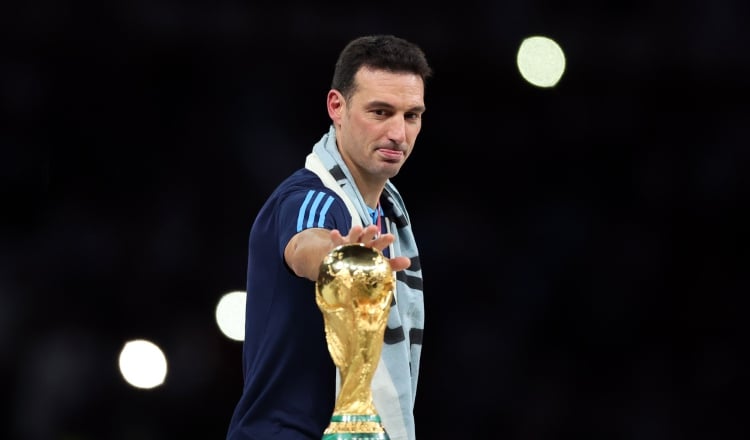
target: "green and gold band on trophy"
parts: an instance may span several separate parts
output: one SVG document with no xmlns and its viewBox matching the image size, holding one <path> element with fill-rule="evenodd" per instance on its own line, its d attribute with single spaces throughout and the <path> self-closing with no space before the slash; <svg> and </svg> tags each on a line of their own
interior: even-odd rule
<svg viewBox="0 0 750 440">
<path fill-rule="evenodd" d="M 323 314 L 327 345 L 331 356 L 339 372 L 341 385 L 329 426 L 325 430 L 322 440 L 389 440 L 373 402 L 371 384 L 381 355 L 385 328 L 395 287 L 393 273 L 388 259 L 378 250 L 359 244 L 349 244 L 336 247 L 323 259 L 316 284 L 316 302 Z"/>
</svg>

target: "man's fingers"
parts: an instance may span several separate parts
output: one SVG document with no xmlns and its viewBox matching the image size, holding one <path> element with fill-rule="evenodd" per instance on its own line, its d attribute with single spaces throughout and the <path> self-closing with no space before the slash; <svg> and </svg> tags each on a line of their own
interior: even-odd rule
<svg viewBox="0 0 750 440">
<path fill-rule="evenodd" d="M 391 267 L 394 271 L 400 271 L 406 269 L 410 266 L 411 262 L 409 258 L 401 256 L 395 257 L 389 260 Z"/>
</svg>

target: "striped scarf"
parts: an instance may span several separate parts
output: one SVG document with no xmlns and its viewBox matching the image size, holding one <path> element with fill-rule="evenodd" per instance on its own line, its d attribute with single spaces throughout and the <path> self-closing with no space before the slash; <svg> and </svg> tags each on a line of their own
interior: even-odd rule
<svg viewBox="0 0 750 440">
<path fill-rule="evenodd" d="M 389 248 L 390 256 L 405 256 L 411 259 L 411 266 L 407 269 L 396 273 L 396 287 L 384 337 L 384 343 L 380 360 L 372 382 L 373 400 L 390 440 L 415 440 L 414 405 L 418 380 L 424 320 L 424 309 L 421 267 L 416 244 L 411 228 L 408 214 L 400 194 L 389 180 L 386 184 L 381 202 L 387 216 L 386 221 L 387 231 L 394 234 L 396 238 Z M 334 125 L 314 146 L 313 150 L 307 157 L 305 166 L 319 176 L 324 184 L 342 198 L 352 215 L 353 224 L 369 225 L 373 223 L 367 207 L 350 173 L 337 148 Z M 337 396 L 339 391 L 339 378 L 337 373 Z M 341 231 L 343 235 L 349 231 Z"/>
</svg>

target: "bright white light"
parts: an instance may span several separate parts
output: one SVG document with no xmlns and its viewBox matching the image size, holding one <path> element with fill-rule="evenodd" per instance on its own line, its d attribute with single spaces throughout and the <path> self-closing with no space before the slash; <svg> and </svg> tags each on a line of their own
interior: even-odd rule
<svg viewBox="0 0 750 440">
<path fill-rule="evenodd" d="M 135 387 L 149 389 L 163 384 L 167 371 L 167 364 L 166 359 L 161 349 L 153 343 L 145 340 L 140 339 L 138 340 L 132 340 L 126 343 L 121 351 L 119 358 L 119 366 L 121 374 L 128 383 Z"/>
<path fill-rule="evenodd" d="M 215 317 L 218 325 L 223 334 L 233 340 L 240 341 L 244 341 L 245 325 L 245 314 L 246 292 L 242 291 L 233 291 L 222 296 L 217 305 L 215 312 Z"/>
<path fill-rule="evenodd" d="M 546 37 L 540 36 L 532 36 L 523 40 L 517 54 L 517 64 L 523 78 L 532 84 L 539 87 L 552 87 L 557 84 L 564 72 L 566 63 L 564 53 L 558 44 L 554 41 Z"/>
</svg>

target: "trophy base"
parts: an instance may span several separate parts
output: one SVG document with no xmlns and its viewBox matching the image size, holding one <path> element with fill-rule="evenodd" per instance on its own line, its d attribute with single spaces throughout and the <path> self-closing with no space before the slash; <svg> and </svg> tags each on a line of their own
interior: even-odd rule
<svg viewBox="0 0 750 440">
<path fill-rule="evenodd" d="M 335 415 L 331 417 L 331 422 L 325 431 L 322 440 L 390 440 L 381 423 L 381 418 L 377 415 Z"/>
<path fill-rule="evenodd" d="M 383 432 L 384 433 L 340 433 L 324 434 L 321 440 L 390 440 L 387 434 Z"/>
</svg>

